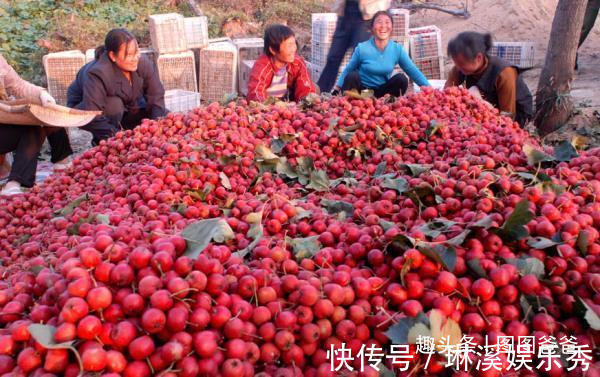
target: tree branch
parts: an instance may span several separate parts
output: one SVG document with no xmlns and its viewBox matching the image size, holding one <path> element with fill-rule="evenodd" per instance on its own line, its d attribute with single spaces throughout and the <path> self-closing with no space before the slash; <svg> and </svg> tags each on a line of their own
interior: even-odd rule
<svg viewBox="0 0 600 377">
<path fill-rule="evenodd" d="M 394 5 L 397 8 L 407 9 L 409 10 L 424 9 L 428 9 L 435 10 L 450 14 L 454 16 L 464 17 L 465 18 L 469 18 L 470 14 L 467 9 L 466 4 L 463 4 L 464 6 L 463 10 L 456 10 L 445 8 L 437 4 L 427 3 L 402 3 Z"/>
</svg>

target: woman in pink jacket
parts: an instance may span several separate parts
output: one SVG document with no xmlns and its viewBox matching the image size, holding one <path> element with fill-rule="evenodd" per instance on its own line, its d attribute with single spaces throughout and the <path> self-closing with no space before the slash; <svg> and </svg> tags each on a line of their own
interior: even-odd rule
<svg viewBox="0 0 600 377">
<path fill-rule="evenodd" d="M 0 193 L 0 195 L 12 195 L 22 193 L 22 187 L 32 187 L 35 182 L 35 175 L 37 167 L 37 159 L 43 143 L 47 135 L 52 135 L 52 161 L 56 163 L 63 163 L 72 152 L 66 131 L 62 129 L 34 126 L 28 126 L 0 124 L 0 155 L 15 151 L 15 157 L 8 178 L 8 182 Z M 42 88 L 34 85 L 22 79 L 0 54 L 0 100 L 7 100 L 12 97 L 29 99 L 35 103 L 40 103 L 45 106 L 56 103 L 54 98 Z"/>
</svg>

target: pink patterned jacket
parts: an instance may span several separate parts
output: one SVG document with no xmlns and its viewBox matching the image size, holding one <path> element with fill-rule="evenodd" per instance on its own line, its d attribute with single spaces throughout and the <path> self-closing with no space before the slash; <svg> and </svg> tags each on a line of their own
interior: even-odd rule
<svg viewBox="0 0 600 377">
<path fill-rule="evenodd" d="M 44 89 L 28 82 L 20 77 L 17 73 L 7 62 L 1 54 L 0 56 L 0 100 L 4 99 L 5 100 L 12 96 L 18 98 L 35 99 L 37 100 Z"/>
</svg>

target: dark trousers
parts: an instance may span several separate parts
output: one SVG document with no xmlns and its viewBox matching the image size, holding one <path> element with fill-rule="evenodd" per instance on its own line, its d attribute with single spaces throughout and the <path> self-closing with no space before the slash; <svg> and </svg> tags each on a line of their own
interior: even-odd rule
<svg viewBox="0 0 600 377">
<path fill-rule="evenodd" d="M 331 46 L 327 58 L 327 62 L 317 83 L 321 92 L 329 92 L 333 87 L 343 58 L 347 50 L 351 48 L 355 48 L 358 43 L 365 41 L 370 37 L 370 32 L 367 25 L 368 21 L 364 21 L 359 10 L 357 1 L 346 1 L 346 6 L 344 16 L 338 22 L 333 37 Z"/>
<path fill-rule="evenodd" d="M 373 90 L 375 97 L 380 98 L 387 94 L 397 97 L 401 96 L 406 92 L 408 85 L 408 78 L 403 74 L 399 73 L 391 77 L 387 82 L 380 86 L 375 88 L 370 88 L 363 85 L 360 78 L 358 71 L 353 71 L 348 73 L 348 74 L 345 78 L 342 89 L 343 91 L 350 90 L 354 90 L 358 92 L 367 89 Z"/>
<path fill-rule="evenodd" d="M 52 159 L 53 162 L 59 161 L 67 157 L 72 153 L 66 132 L 64 129 L 34 126 L 6 125 L 0 125 L 0 154 L 8 153 L 14 151 L 14 159 L 8 179 L 10 181 L 14 181 L 18 182 L 25 187 L 32 187 L 35 182 L 35 176 L 37 168 L 37 160 L 45 138 L 48 136 L 53 138 L 54 144 L 51 149 Z"/>
<path fill-rule="evenodd" d="M 97 117 L 89 123 L 81 128 L 92 133 L 93 137 L 92 141 L 92 145 L 98 145 L 100 141 L 109 138 L 122 129 L 132 129 L 141 123 L 142 119 L 146 118 L 150 118 L 150 113 L 146 110 L 144 98 L 140 99 L 139 103 L 145 106 L 134 109 L 127 109 L 124 104 L 121 98 L 117 97 L 108 97 L 106 100 L 105 108 L 102 116 Z"/>
<path fill-rule="evenodd" d="M 581 33 L 578 46 L 579 47 L 583 44 L 592 29 L 593 28 L 600 11 L 600 0 L 588 0 L 584 16 L 584 19 Z M 577 60 L 578 57 L 576 55 L 576 70 L 578 65 Z"/>
</svg>

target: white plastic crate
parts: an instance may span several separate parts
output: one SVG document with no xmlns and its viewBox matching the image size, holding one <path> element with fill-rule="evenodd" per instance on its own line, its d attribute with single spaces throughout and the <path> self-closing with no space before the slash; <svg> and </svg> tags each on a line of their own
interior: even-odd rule
<svg viewBox="0 0 600 377">
<path fill-rule="evenodd" d="M 70 84 L 74 81 L 79 70 L 86 63 L 86 57 L 80 50 L 72 50 L 48 54 L 43 57 L 43 65 L 45 70 L 47 81 L 48 91 L 55 99 L 58 104 L 62 105 L 66 105 L 67 101 L 67 91 Z"/>
<path fill-rule="evenodd" d="M 413 59 L 419 59 L 437 57 L 443 55 L 442 51 L 441 30 L 435 25 L 409 29 L 409 34 L 410 54 Z"/>
<path fill-rule="evenodd" d="M 317 82 L 320 76 L 323 67 L 318 66 L 310 62 L 306 61 L 307 68 L 311 77 L 311 80 L 315 83 Z"/>
<path fill-rule="evenodd" d="M 184 18 L 181 14 L 174 13 L 151 15 L 149 17 L 149 28 L 153 49 L 160 54 L 181 52 L 187 50 Z"/>
<path fill-rule="evenodd" d="M 197 17 L 188 17 L 184 18 L 184 22 L 185 34 L 186 45 L 188 49 L 204 48 L 209 45 L 208 36 L 208 21 L 206 16 L 201 16 Z"/>
<path fill-rule="evenodd" d="M 242 65 L 244 61 L 255 61 L 263 54 L 264 50 L 264 38 L 239 38 L 232 41 L 237 48 L 238 70 L 238 82 L 240 85 L 238 89 L 241 92 L 242 87 L 241 86 Z"/>
<path fill-rule="evenodd" d="M 490 55 L 500 57 L 511 64 L 521 68 L 530 68 L 534 66 L 535 47 L 533 42 L 520 41 L 522 42 L 494 42 L 490 52 Z"/>
<path fill-rule="evenodd" d="M 338 17 L 336 13 L 313 13 L 312 16 L 312 41 L 323 43 L 331 43 L 336 27 Z"/>
<path fill-rule="evenodd" d="M 95 58 L 95 49 L 87 49 L 85 53 L 85 62 L 86 64 L 94 60 Z"/>
<path fill-rule="evenodd" d="M 160 78 L 165 90 L 178 89 L 186 90 L 196 92 L 198 91 L 197 86 L 194 53 L 191 51 L 187 51 L 175 54 L 167 54 L 159 55 L 157 59 L 157 66 Z"/>
<path fill-rule="evenodd" d="M 240 62 L 239 83 L 239 93 L 243 96 L 247 96 L 249 79 L 251 71 L 255 63 L 255 60 L 244 60 Z"/>
<path fill-rule="evenodd" d="M 210 43 L 208 47 L 200 50 L 199 73 L 199 90 L 204 100 L 211 102 L 222 100 L 224 96 L 233 93 L 237 92 L 237 48 L 232 42 L 225 41 L 221 42 Z"/>
<path fill-rule="evenodd" d="M 393 21 L 393 25 L 391 38 L 399 43 L 404 43 L 406 37 L 408 37 L 409 27 L 409 20 L 410 14 L 409 10 L 405 9 L 390 9 L 389 12 L 392 16 Z"/>
<path fill-rule="evenodd" d="M 419 59 L 413 59 L 415 64 L 425 76 L 429 80 L 445 80 L 444 59 L 441 55 L 436 57 L 434 57 Z"/>
<path fill-rule="evenodd" d="M 313 40 L 311 46 L 311 62 L 319 66 L 323 66 L 326 64 L 329 51 L 331 47 L 331 43 L 326 43 L 320 42 Z"/>
<path fill-rule="evenodd" d="M 200 93 L 189 91 L 177 89 L 173 89 L 165 91 L 165 105 L 168 110 L 169 111 L 174 113 L 179 112 L 186 112 L 200 106 L 200 102 L 201 98 Z"/>
</svg>

